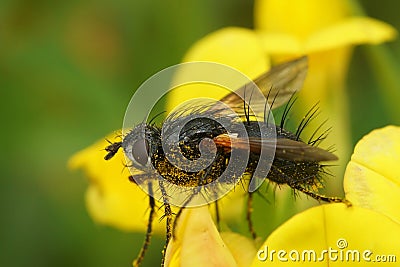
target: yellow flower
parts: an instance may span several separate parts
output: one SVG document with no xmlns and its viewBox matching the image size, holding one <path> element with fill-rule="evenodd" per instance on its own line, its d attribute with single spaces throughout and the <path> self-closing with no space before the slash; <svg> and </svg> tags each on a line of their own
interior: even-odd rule
<svg viewBox="0 0 400 267">
<path fill-rule="evenodd" d="M 400 158 L 400 127 L 389 126 L 385 128 L 374 131 L 363 138 L 356 146 L 350 162 L 348 163 L 344 180 L 346 196 L 352 203 L 353 207 L 347 207 L 343 204 L 329 204 L 316 207 L 305 211 L 295 216 L 281 226 L 270 235 L 259 251 L 251 266 L 287 266 L 288 262 L 291 266 L 304 265 L 304 260 L 296 262 L 289 257 L 291 252 L 295 250 L 300 253 L 312 250 L 316 252 L 317 258 L 321 256 L 322 251 L 332 249 L 337 251 L 336 256 L 340 255 L 340 251 L 347 253 L 358 251 L 360 258 L 359 266 L 380 266 L 382 262 L 376 262 L 379 256 L 389 257 L 393 260 L 393 255 L 399 259 L 400 235 L 399 205 L 400 201 L 400 170 L 397 166 Z M 306 261 L 307 266 L 355 266 L 355 262 L 337 259 L 336 260 L 328 259 L 327 253 L 323 262 Z M 275 253 L 275 260 L 271 260 L 271 250 L 282 250 L 288 252 L 283 257 L 287 262 L 278 259 Z M 366 250 L 372 253 L 366 252 L 367 260 L 363 258 L 363 254 Z M 293 259 L 298 254 L 292 253 Z M 368 258 L 372 261 L 367 262 Z"/>
</svg>

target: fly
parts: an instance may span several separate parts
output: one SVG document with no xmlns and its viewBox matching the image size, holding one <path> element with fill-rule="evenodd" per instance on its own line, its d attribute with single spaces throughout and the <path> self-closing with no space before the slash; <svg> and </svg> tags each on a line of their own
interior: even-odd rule
<svg viewBox="0 0 400 267">
<path fill-rule="evenodd" d="M 191 190 L 193 196 L 200 193 L 196 188 L 212 184 L 226 172 L 233 149 L 248 155 L 248 160 L 243 174 L 251 176 L 255 173 L 262 152 L 275 150 L 275 155 L 266 178 L 270 181 L 280 185 L 286 184 L 293 189 L 301 192 L 319 201 L 332 202 L 341 202 L 351 205 L 347 200 L 335 197 L 327 197 L 316 192 L 322 185 L 323 165 L 319 162 L 338 160 L 334 154 L 317 146 L 326 136 L 323 134 L 304 142 L 300 137 L 301 132 L 318 112 L 318 108 L 314 106 L 300 124 L 297 131 L 293 133 L 285 129 L 284 124 L 289 111 L 295 101 L 293 95 L 300 90 L 303 85 L 308 66 L 307 57 L 303 57 L 275 66 L 269 71 L 257 78 L 254 82 L 266 98 L 268 104 L 273 110 L 286 104 L 279 126 L 270 122 L 270 111 L 266 112 L 262 121 L 254 120 L 254 113 L 264 112 L 266 106 L 257 99 L 248 100 L 253 102 L 251 109 L 238 94 L 252 96 L 248 85 L 243 86 L 222 98 L 220 102 L 228 106 L 238 114 L 241 119 L 235 120 L 225 115 L 225 109 L 219 104 L 191 107 L 173 112 L 164 120 L 172 129 L 183 121 L 189 116 L 199 115 L 185 124 L 179 133 L 177 149 L 165 153 L 162 144 L 162 128 L 154 123 L 145 123 L 138 125 L 133 129 L 119 142 L 112 143 L 104 149 L 108 152 L 104 158 L 109 161 L 118 151 L 122 147 L 125 154 L 131 162 L 134 170 L 130 179 L 136 183 L 147 185 L 149 192 L 153 192 L 156 186 L 163 196 L 160 201 L 164 203 L 167 233 L 165 248 L 173 234 L 173 227 L 182 210 L 187 205 L 183 204 L 173 223 L 173 216 L 168 198 L 167 189 L 165 184 L 154 178 L 158 174 L 170 184 Z M 170 160 L 177 153 L 181 154 L 188 160 L 193 162 L 201 157 L 202 152 L 211 149 L 215 156 L 212 162 L 205 168 L 194 171 L 189 171 L 175 166 Z M 150 213 L 145 241 L 143 247 L 134 264 L 139 265 L 143 258 L 150 241 L 151 231 L 151 225 L 154 218 L 155 204 L 152 194 L 149 199 Z M 249 229 L 254 239 L 256 235 L 251 221 L 252 199 L 252 192 L 248 193 L 247 217 Z M 241 176 L 233 173 L 221 180 L 225 184 L 236 184 Z M 240 126 L 245 128 L 246 137 L 236 132 L 228 133 L 223 124 L 227 124 L 233 129 Z M 276 132 L 276 139 L 265 138 L 260 127 Z M 211 118 L 222 118 L 218 122 Z M 210 115 L 206 118 L 200 116 L 205 114 Z M 188 197 L 186 204 L 192 199 Z"/>
</svg>

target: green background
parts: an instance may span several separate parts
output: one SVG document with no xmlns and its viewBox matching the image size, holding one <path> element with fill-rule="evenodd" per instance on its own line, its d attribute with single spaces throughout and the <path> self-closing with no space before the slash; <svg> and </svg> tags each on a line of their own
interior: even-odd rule
<svg viewBox="0 0 400 267">
<path fill-rule="evenodd" d="M 66 166 L 68 158 L 74 153 L 121 127 L 124 111 L 134 91 L 140 84 L 157 71 L 179 62 L 191 44 L 208 33 L 225 26 L 253 27 L 253 3 L 246 0 L 204 1 L 65 1 L 65 3 L 46 0 L 1 0 L 0 5 L 0 80 L 2 129 L 1 133 L 0 232 L 0 266 L 129 266 L 136 255 L 143 238 L 143 233 L 129 234 L 95 224 L 85 211 L 84 196 L 87 183 L 82 173 L 69 171 Z M 354 143 L 370 130 L 389 124 L 400 124 L 400 116 L 396 107 L 388 106 L 387 98 L 395 103 L 400 101 L 380 92 L 400 89 L 397 76 L 400 64 L 400 44 L 398 40 L 379 47 L 358 47 L 351 62 L 348 84 L 351 106 L 352 135 Z M 396 1 L 378 1 L 369 0 L 361 2 L 368 15 L 385 21 L 400 29 L 400 18 L 397 13 L 400 6 Z M 151 253 L 156 256 L 146 258 L 146 265 L 158 266 L 162 238 L 158 238 L 151 248 Z"/>
</svg>

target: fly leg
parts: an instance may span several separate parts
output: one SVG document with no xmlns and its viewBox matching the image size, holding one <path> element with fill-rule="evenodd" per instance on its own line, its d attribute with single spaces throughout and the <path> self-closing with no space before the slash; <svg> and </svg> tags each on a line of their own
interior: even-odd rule
<svg viewBox="0 0 400 267">
<path fill-rule="evenodd" d="M 159 186 L 161 191 L 164 204 L 164 213 L 163 217 L 166 217 L 166 239 L 164 247 L 162 253 L 162 257 L 161 266 L 163 267 L 165 263 L 165 258 L 166 250 L 172 236 L 172 227 L 173 215 L 166 191 L 162 180 L 159 181 Z"/>
<path fill-rule="evenodd" d="M 176 235 L 176 230 L 175 232 L 177 225 L 177 223 L 181 215 L 184 208 L 185 207 L 181 207 L 175 217 L 175 219 L 173 225 L 172 232 L 172 236 L 175 240 L 177 238 Z"/>
<path fill-rule="evenodd" d="M 253 212 L 253 192 L 249 192 L 248 194 L 247 203 L 246 215 L 246 219 L 248 223 L 248 228 L 253 238 L 254 239 L 258 238 L 257 237 L 254 227 L 253 222 L 251 216 Z"/>
<path fill-rule="evenodd" d="M 173 225 L 172 231 L 172 235 L 174 239 L 176 239 L 175 230 L 177 227 L 177 223 L 184 209 L 190 202 L 193 198 L 193 197 L 201 192 L 201 185 L 208 175 L 211 168 L 209 166 L 206 172 L 202 178 L 198 181 L 197 185 L 193 190 L 192 194 L 186 199 L 182 207 L 181 207 L 176 215 Z M 217 227 L 219 231 L 219 220 L 220 220 L 218 207 L 217 202 L 216 200 L 215 203 L 216 213 Z"/>
<path fill-rule="evenodd" d="M 144 258 L 150 243 L 152 234 L 152 223 L 154 219 L 155 215 L 155 200 L 152 196 L 152 184 L 150 183 L 148 184 L 149 194 L 149 205 L 150 211 L 147 226 L 146 234 L 144 242 L 138 256 L 137 257 L 134 261 L 133 264 L 134 267 L 138 267 L 140 265 Z"/>
<path fill-rule="evenodd" d="M 297 183 L 290 183 L 289 186 L 294 189 L 298 190 L 311 197 L 319 201 L 322 201 L 330 203 L 343 203 L 347 205 L 347 206 L 351 206 L 352 205 L 350 201 L 337 197 L 328 197 L 311 191 L 301 186 Z"/>
<path fill-rule="evenodd" d="M 215 207 L 216 221 L 217 230 L 220 231 L 220 216 L 218 202 L 216 199 L 215 203 Z"/>
</svg>

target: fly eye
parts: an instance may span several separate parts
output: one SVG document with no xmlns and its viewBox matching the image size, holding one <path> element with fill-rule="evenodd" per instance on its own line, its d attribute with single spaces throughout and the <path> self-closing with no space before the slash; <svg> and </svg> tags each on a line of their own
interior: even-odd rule
<svg viewBox="0 0 400 267">
<path fill-rule="evenodd" d="M 136 141 L 135 141 L 133 145 L 132 144 L 132 149 L 131 153 L 133 161 L 141 165 L 141 166 L 145 166 L 147 164 L 149 155 L 148 156 L 149 145 L 148 147 L 148 143 L 145 139 L 141 139 Z"/>
</svg>

